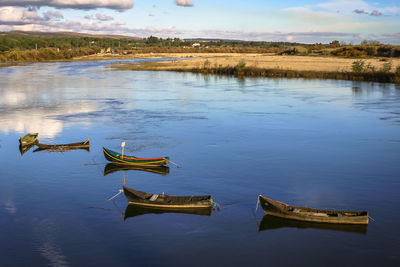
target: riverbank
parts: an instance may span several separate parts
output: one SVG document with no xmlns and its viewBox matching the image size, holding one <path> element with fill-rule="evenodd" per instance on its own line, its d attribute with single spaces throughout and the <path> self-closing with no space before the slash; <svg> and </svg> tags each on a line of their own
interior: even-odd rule
<svg viewBox="0 0 400 267">
<path fill-rule="evenodd" d="M 362 60 L 358 60 L 349 58 L 306 56 L 279 56 L 272 54 L 241 54 L 237 53 L 229 54 L 222 53 L 218 54 L 161 54 L 147 54 L 135 55 L 135 58 L 186 58 L 186 60 L 177 60 L 158 62 L 147 62 L 115 64 L 109 66 L 120 70 L 153 71 L 171 71 L 226 75 L 257 77 L 296 78 L 305 78 L 328 79 L 363 81 L 394 83 L 400 83 L 400 59 L 372 58 Z M 360 65 L 357 69 L 356 64 Z"/>
</svg>

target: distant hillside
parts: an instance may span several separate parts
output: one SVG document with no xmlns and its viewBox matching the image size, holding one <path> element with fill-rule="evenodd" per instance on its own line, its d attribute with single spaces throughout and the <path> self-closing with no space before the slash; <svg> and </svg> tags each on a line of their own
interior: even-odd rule
<svg viewBox="0 0 400 267">
<path fill-rule="evenodd" d="M 17 35 L 34 37 L 51 38 L 68 38 L 79 37 L 100 38 L 124 40 L 128 40 L 135 41 L 143 39 L 141 38 L 132 36 L 118 35 L 112 35 L 90 34 L 85 33 L 67 32 L 44 32 L 24 31 L 12 31 L 8 32 L 0 32 L 0 35 L 8 35 L 12 34 Z"/>
</svg>

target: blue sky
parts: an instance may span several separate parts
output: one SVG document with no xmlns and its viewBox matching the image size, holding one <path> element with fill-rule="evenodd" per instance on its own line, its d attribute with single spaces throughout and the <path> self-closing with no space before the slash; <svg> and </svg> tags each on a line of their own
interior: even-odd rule
<svg viewBox="0 0 400 267">
<path fill-rule="evenodd" d="M 311 1 L 305 0 L 273 1 L 203 0 L 60 0 L 0 0 L 0 31 L 19 30 L 46 31 L 67 31 L 84 32 L 96 34 L 119 34 L 146 37 L 152 35 L 162 37 L 199 38 L 217 38 L 251 40 L 278 41 L 291 41 L 309 43 L 314 43 L 318 42 L 327 43 L 333 40 L 358 43 L 363 40 L 377 40 L 384 43 L 400 44 L 400 1 L 332 0 Z"/>
</svg>

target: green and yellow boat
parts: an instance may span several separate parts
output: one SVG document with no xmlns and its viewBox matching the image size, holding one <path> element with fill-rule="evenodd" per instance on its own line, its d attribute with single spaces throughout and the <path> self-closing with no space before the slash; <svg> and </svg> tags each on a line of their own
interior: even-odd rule
<svg viewBox="0 0 400 267">
<path fill-rule="evenodd" d="M 122 154 L 103 147 L 103 150 L 105 158 L 110 161 L 116 163 L 121 164 L 125 164 L 139 166 L 163 166 L 168 164 L 169 162 L 169 157 L 149 158 L 138 158 L 133 156 L 123 155 Z"/>
<path fill-rule="evenodd" d="M 19 139 L 20 144 L 22 147 L 25 146 L 36 144 L 38 142 L 37 137 L 38 137 L 38 133 L 35 133 L 31 134 L 29 133 Z"/>
</svg>

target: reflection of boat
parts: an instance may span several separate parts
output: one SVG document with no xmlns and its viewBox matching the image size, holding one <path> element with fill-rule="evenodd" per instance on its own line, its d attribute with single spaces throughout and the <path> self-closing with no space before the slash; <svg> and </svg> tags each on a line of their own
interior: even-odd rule
<svg viewBox="0 0 400 267">
<path fill-rule="evenodd" d="M 67 151 L 79 149 L 84 149 L 88 151 L 89 151 L 90 147 L 90 142 L 89 137 L 86 141 L 82 142 L 73 143 L 65 144 L 55 144 L 51 145 L 38 143 L 39 144 L 35 144 L 39 147 L 34 152 L 46 150 L 53 151 Z"/>
<path fill-rule="evenodd" d="M 162 194 L 153 194 L 139 191 L 126 187 L 122 187 L 126 198 L 130 204 L 139 206 L 152 207 L 175 210 L 176 209 L 211 209 L 213 205 L 212 197 L 210 195 L 204 196 L 173 196 Z"/>
<path fill-rule="evenodd" d="M 104 172 L 104 176 L 111 173 L 122 170 L 135 170 L 151 172 L 163 175 L 165 175 L 169 173 L 169 167 L 167 166 L 139 166 L 123 164 L 109 163 L 105 165 Z"/>
<path fill-rule="evenodd" d="M 134 217 L 146 214 L 153 214 L 174 213 L 179 213 L 186 214 L 199 215 L 210 216 L 212 211 L 212 209 L 211 208 L 203 209 L 169 209 L 167 210 L 162 208 L 152 207 L 144 207 L 128 204 L 125 211 L 124 216 L 124 220 L 128 219 L 126 218 Z"/>
<path fill-rule="evenodd" d="M 24 146 L 20 144 L 19 147 L 19 151 L 20 149 L 21 156 L 29 150 L 35 145 L 35 143 L 31 143 L 33 144 L 25 145 Z"/>
<path fill-rule="evenodd" d="M 27 134 L 23 137 L 22 136 L 19 140 L 21 146 L 25 146 L 34 144 L 38 142 L 37 137 L 38 137 L 38 133 L 30 134 L 29 133 Z"/>
<path fill-rule="evenodd" d="M 310 222 L 298 221 L 289 219 L 281 218 L 270 215 L 265 215 L 262 220 L 259 226 L 259 231 L 270 230 L 282 228 L 292 228 L 305 229 L 309 228 L 325 230 L 339 231 L 348 232 L 352 232 L 362 234 L 366 234 L 368 225 L 364 224 L 363 225 L 359 224 L 330 224 L 324 223 Z"/>
<path fill-rule="evenodd" d="M 289 219 L 301 221 L 314 222 L 324 223 L 347 224 L 368 224 L 368 211 L 348 211 L 326 210 L 316 209 L 305 207 L 297 207 L 288 205 L 259 195 L 259 200 L 264 211 L 268 215 Z"/>
<path fill-rule="evenodd" d="M 104 148 L 103 149 L 104 155 L 107 160 L 120 164 L 125 164 L 141 166 L 161 166 L 165 165 L 169 163 L 169 157 L 151 158 L 139 158 L 132 156 L 123 155 L 114 151 Z"/>
</svg>

